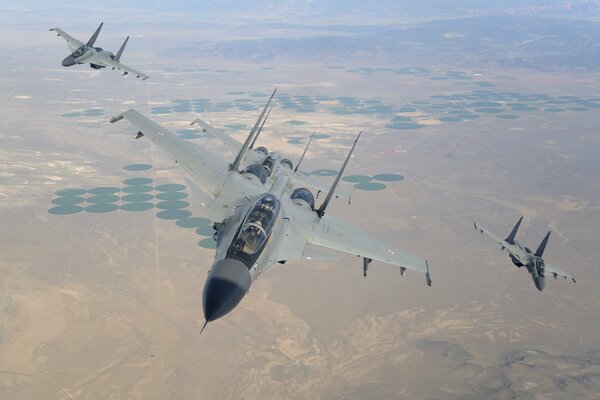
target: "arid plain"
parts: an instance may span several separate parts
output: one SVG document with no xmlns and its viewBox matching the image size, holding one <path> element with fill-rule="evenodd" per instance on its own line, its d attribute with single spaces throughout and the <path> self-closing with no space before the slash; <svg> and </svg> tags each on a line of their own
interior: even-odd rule
<svg viewBox="0 0 600 400">
<path fill-rule="evenodd" d="M 327 62 L 233 61 L 226 58 L 163 57 L 173 40 L 184 41 L 189 32 L 181 29 L 160 40 L 156 32 L 137 32 L 125 61 L 151 76 L 144 82 L 108 70 L 92 71 L 87 66 L 59 67 L 67 46 L 50 32 L 28 30 L 28 44 L 15 45 L 2 38 L 2 47 L 13 49 L 0 59 L 0 114 L 0 393 L 2 399 L 195 398 L 334 398 L 429 399 L 468 398 L 595 398 L 600 387 L 600 280 L 598 276 L 600 205 L 600 130 L 600 86 L 597 73 L 547 72 L 513 69 L 372 64 L 359 58 L 348 65 Z M 212 138 L 192 132 L 189 123 L 199 116 L 242 140 L 274 86 L 279 87 L 277 102 L 259 144 L 297 159 L 314 128 L 323 136 L 310 149 L 303 169 L 322 182 L 330 182 L 358 130 L 366 132 L 346 172 L 381 186 L 355 187 L 347 180 L 341 189 L 353 193 L 351 206 L 338 199 L 330 210 L 380 238 L 429 260 L 434 283 L 429 289 L 423 276 L 375 262 L 364 280 L 361 259 L 343 255 L 329 263 L 288 263 L 263 274 L 237 309 L 199 334 L 202 323 L 202 287 L 214 253 L 198 243 L 208 235 L 182 226 L 175 219 L 157 217 L 160 210 L 126 211 L 124 197 L 138 190 L 124 181 L 139 178 L 151 179 L 152 205 L 158 205 L 159 185 L 185 184 L 180 171 L 125 124 L 109 124 L 110 116 L 134 107 L 193 143 L 232 158 L 233 154 Z M 548 228 L 554 230 L 546 254 L 551 263 L 573 272 L 578 282 L 549 279 L 544 293 L 536 291 L 527 273 L 515 268 L 495 244 L 472 229 L 474 219 L 504 236 L 520 215 L 526 216 L 518 239 L 535 248 Z M 62 190 L 85 189 L 80 211 L 53 213 Z M 110 206 L 88 209 L 94 188 L 119 188 Z M 196 218 L 204 215 L 186 188 L 186 209 Z M 102 43 L 117 49 L 120 32 L 113 28 Z M 380 174 L 401 175 L 403 180 L 374 180 Z M 135 171 L 123 167 L 148 163 L 152 168 Z"/>
</svg>

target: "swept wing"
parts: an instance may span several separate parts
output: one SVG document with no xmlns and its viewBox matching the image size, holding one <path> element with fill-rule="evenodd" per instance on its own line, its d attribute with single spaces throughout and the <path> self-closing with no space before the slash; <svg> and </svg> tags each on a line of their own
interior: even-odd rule
<svg viewBox="0 0 600 400">
<path fill-rule="evenodd" d="M 575 282 L 575 278 L 574 277 L 570 272 L 566 271 L 547 263 L 544 263 L 545 267 L 546 276 L 549 274 L 560 276 L 571 279 L 574 283 Z"/>
<path fill-rule="evenodd" d="M 322 217 L 319 224 L 314 229 L 311 244 L 333 249 L 374 260 L 425 273 L 429 272 L 427 264 L 425 260 L 396 247 L 391 246 L 378 239 L 374 238 L 366 232 L 348 223 L 327 214 Z"/>
<path fill-rule="evenodd" d="M 474 225 L 475 229 L 481 233 L 485 234 L 491 238 L 499 244 L 500 244 L 502 250 L 505 248 L 514 256 L 522 260 L 526 260 L 526 256 L 525 256 L 518 246 L 509 243 L 503 239 L 502 239 L 494 233 L 483 227 L 475 222 Z"/>
<path fill-rule="evenodd" d="M 112 118 L 112 123 L 125 119 L 139 130 L 138 137 L 147 137 L 174 162 L 193 176 L 196 182 L 202 185 L 202 189 L 195 185 L 190 189 L 204 192 L 204 197 L 199 196 L 211 219 L 216 220 L 222 220 L 229 212 L 230 207 L 237 200 L 247 194 L 257 194 L 261 189 L 235 172 L 227 171 L 228 164 L 225 160 L 200 147 L 195 146 L 182 140 L 165 128 L 154 122 L 137 111 L 130 109 Z"/>
<path fill-rule="evenodd" d="M 54 31 L 58 34 L 57 35 L 61 37 L 66 41 L 68 46 L 72 52 L 84 45 L 84 43 L 74 38 L 63 31 L 59 28 L 51 28 L 50 31 Z"/>
<path fill-rule="evenodd" d="M 113 68 L 113 69 L 117 69 L 123 71 L 123 75 L 131 74 L 139 78 L 141 77 L 143 81 L 144 80 L 148 79 L 148 76 L 138 71 L 108 57 L 94 55 L 86 61 L 91 63 Z"/>
</svg>

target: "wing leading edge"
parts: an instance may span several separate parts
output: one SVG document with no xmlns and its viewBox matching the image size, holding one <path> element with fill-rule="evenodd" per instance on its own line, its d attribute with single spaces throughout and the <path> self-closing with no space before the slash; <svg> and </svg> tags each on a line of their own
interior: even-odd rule
<svg viewBox="0 0 600 400">
<path fill-rule="evenodd" d="M 319 224 L 315 227 L 310 244 L 321 246 L 356 255 L 371 260 L 375 260 L 405 268 L 425 273 L 427 277 L 427 281 L 430 286 L 431 282 L 428 264 L 426 260 L 398 248 L 389 245 L 373 237 L 366 232 L 360 229 L 338 219 L 328 215 L 324 215 L 321 219 Z"/>
<path fill-rule="evenodd" d="M 547 263 L 545 263 L 545 272 L 548 273 L 552 274 L 555 278 L 558 276 L 562 276 L 562 277 L 570 279 L 574 282 L 576 282 L 576 281 L 572 273 L 566 271 Z"/>
<path fill-rule="evenodd" d="M 500 245 L 502 250 L 507 249 L 511 254 L 520 259 L 524 259 L 525 258 L 518 246 L 509 243 L 505 240 L 500 238 L 499 236 L 478 224 L 474 221 L 474 228 L 481 233 L 485 234 L 491 238 L 495 241 Z"/>
<path fill-rule="evenodd" d="M 125 119 L 139 130 L 136 138 L 147 137 L 176 164 L 195 178 L 194 182 L 200 183 L 204 188 L 199 188 L 188 179 L 187 182 L 196 197 L 207 212 L 210 218 L 214 220 L 221 220 L 226 216 L 230 207 L 241 197 L 248 194 L 254 195 L 259 189 L 237 172 L 231 173 L 227 171 L 227 162 L 207 150 L 184 141 L 176 136 L 168 130 L 133 109 L 130 109 L 112 118 L 111 123 Z"/>
<path fill-rule="evenodd" d="M 142 80 L 148 79 L 148 76 L 142 73 L 119 62 L 107 57 L 103 57 L 95 56 L 94 64 L 98 64 L 102 65 L 106 67 L 111 67 L 111 68 L 120 70 L 124 72 L 123 75 L 129 74 L 134 75 L 138 78 L 142 78 Z"/>
<path fill-rule="evenodd" d="M 50 31 L 54 31 L 58 34 L 57 35 L 63 38 L 72 52 L 84 45 L 84 43 L 74 38 L 63 31 L 59 28 L 51 28 Z"/>
</svg>

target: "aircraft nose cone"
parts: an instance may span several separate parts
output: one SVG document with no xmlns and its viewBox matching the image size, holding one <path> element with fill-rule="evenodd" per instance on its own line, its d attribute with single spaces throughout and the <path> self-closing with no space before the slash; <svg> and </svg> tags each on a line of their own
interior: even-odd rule
<svg viewBox="0 0 600 400">
<path fill-rule="evenodd" d="M 539 291 L 543 291 L 543 290 L 545 286 L 545 278 L 543 277 L 538 277 L 534 278 L 534 283 L 536 287 Z"/>
<path fill-rule="evenodd" d="M 251 277 L 249 271 L 243 263 L 234 259 L 223 259 L 214 264 L 208 277 L 204 288 L 203 297 L 203 310 L 206 321 L 213 321 L 225 315 L 235 308 L 247 292 L 251 283 Z"/>
<path fill-rule="evenodd" d="M 64 66 L 66 67 L 74 65 L 76 63 L 75 59 L 72 55 L 68 55 L 62 62 L 62 66 Z"/>
</svg>

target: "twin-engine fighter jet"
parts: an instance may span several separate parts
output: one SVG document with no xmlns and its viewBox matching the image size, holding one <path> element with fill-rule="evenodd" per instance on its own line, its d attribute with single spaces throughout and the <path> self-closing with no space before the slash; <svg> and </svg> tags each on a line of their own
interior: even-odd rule
<svg viewBox="0 0 600 400">
<path fill-rule="evenodd" d="M 68 67 L 77 64 L 89 63 L 91 68 L 98 69 L 109 67 L 123 71 L 123 75 L 131 74 L 143 80 L 147 79 L 148 76 L 125 65 L 119 62 L 123 51 L 130 37 L 127 37 L 116 55 L 99 47 L 93 47 L 103 25 L 102 22 L 90 39 L 85 44 L 74 38 L 58 28 L 53 28 L 49 31 L 56 31 L 57 35 L 63 37 L 66 41 L 72 53 L 61 62 L 63 66 Z"/>
<path fill-rule="evenodd" d="M 542 257 L 550 235 L 551 231 L 548 232 L 534 254 L 528 247 L 523 247 L 515 238 L 517 232 L 522 221 L 523 217 L 520 217 L 516 224 L 507 238 L 503 240 L 493 233 L 474 222 L 474 226 L 480 233 L 484 233 L 493 239 L 501 245 L 501 250 L 507 249 L 512 263 L 519 268 L 525 266 L 531 275 L 536 288 L 541 292 L 545 286 L 545 278 L 546 274 L 552 274 L 556 280 L 559 275 L 565 278 L 571 278 L 574 283 L 575 279 L 571 273 L 560 269 L 549 264 Z"/>
<path fill-rule="evenodd" d="M 291 161 L 260 147 L 250 150 L 265 120 L 265 114 L 275 92 L 274 91 L 243 145 L 231 138 L 224 140 L 239 150 L 233 163 L 229 163 L 220 155 L 184 141 L 135 110 L 128 110 L 112 118 L 111 123 L 126 119 L 138 130 L 136 138 L 147 137 L 190 176 L 186 181 L 194 195 L 199 201 L 208 217 L 214 221 L 216 248 L 215 260 L 208 275 L 203 292 L 203 310 L 206 324 L 225 315 L 235 308 L 245 295 L 255 279 L 275 264 L 296 260 L 333 260 L 332 255 L 319 251 L 319 247 L 333 249 L 363 257 L 363 270 L 365 274 L 370 262 L 376 260 L 398 266 L 403 275 L 407 268 L 425 273 L 427 285 L 432 285 L 427 261 L 371 237 L 368 233 L 325 213 L 360 135 L 356 139 L 338 174 L 321 205 L 316 208 L 314 194 L 306 187 L 319 188 L 319 184 L 305 185 L 310 179 L 295 172 Z M 205 124 L 205 129 L 215 129 Z"/>
</svg>

